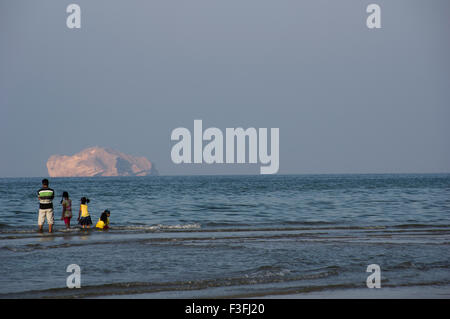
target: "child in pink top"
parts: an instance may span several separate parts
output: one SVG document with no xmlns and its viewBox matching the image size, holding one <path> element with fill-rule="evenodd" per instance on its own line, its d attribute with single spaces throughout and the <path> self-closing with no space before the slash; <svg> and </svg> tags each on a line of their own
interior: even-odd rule
<svg viewBox="0 0 450 319">
<path fill-rule="evenodd" d="M 63 198 L 61 201 L 61 203 L 63 207 L 61 220 L 64 220 L 66 227 L 66 229 L 70 229 L 70 221 L 72 217 L 72 209 L 71 207 L 72 203 L 70 199 L 69 200 L 69 196 L 68 192 L 63 192 Z"/>
</svg>

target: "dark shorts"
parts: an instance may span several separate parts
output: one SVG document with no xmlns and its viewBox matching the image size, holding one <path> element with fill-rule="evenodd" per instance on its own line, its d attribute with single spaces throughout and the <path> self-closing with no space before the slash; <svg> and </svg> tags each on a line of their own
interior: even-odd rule
<svg viewBox="0 0 450 319">
<path fill-rule="evenodd" d="M 79 223 L 81 225 L 90 225 L 92 224 L 91 217 L 89 216 L 85 217 L 81 217 Z"/>
</svg>

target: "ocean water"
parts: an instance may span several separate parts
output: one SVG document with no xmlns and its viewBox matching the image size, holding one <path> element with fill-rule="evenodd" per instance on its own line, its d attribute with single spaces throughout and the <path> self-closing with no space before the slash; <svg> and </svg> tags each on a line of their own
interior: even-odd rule
<svg viewBox="0 0 450 319">
<path fill-rule="evenodd" d="M 79 298 L 144 296 L 148 298 L 261 297 L 360 289 L 366 289 L 367 265 L 378 264 L 381 270 L 381 286 L 405 292 L 423 287 L 432 288 L 439 287 L 450 294 L 450 174 L 384 175 L 291 175 L 259 176 L 165 176 L 106 178 L 50 178 L 50 186 L 58 193 L 55 202 L 55 232 L 49 235 L 45 224 L 43 234 L 37 232 L 38 203 L 36 193 L 40 186 L 40 178 L 9 178 L 0 180 L 0 298 L 74 297 Z M 111 230 L 80 230 L 76 222 L 79 200 L 83 195 L 90 199 L 89 209 L 94 225 L 105 208 L 111 211 Z M 67 190 L 73 202 L 74 216 L 71 230 L 66 231 L 61 216 L 60 195 Z M 69 264 L 78 264 L 81 270 L 81 289 L 68 289 L 66 283 Z"/>
</svg>

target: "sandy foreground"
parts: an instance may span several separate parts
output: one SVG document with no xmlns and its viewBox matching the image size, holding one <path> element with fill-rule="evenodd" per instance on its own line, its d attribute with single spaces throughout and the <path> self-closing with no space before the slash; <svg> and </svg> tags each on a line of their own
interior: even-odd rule
<svg viewBox="0 0 450 319">
<path fill-rule="evenodd" d="M 450 299 L 450 285 L 441 286 L 425 286 L 393 287 L 387 287 L 375 288 L 339 289 L 291 294 L 280 294 L 252 297 L 258 299 Z M 95 298 L 108 299 L 112 298 L 115 299 L 148 299 L 161 298 L 165 299 L 192 298 L 197 299 L 210 298 L 212 295 L 199 291 L 182 291 L 170 294 L 161 293 L 150 293 L 136 294 L 118 295 L 100 296 Z M 227 298 L 226 295 L 222 297 L 214 297 L 220 299 Z M 251 297 L 245 296 L 246 299 Z"/>
<path fill-rule="evenodd" d="M 374 288 L 372 289 L 366 288 L 333 290 L 314 292 L 295 294 L 268 296 L 261 297 L 261 298 L 280 299 L 450 299 L 450 286 L 414 286 L 410 287 L 397 287 L 393 288 L 389 287 Z"/>
</svg>

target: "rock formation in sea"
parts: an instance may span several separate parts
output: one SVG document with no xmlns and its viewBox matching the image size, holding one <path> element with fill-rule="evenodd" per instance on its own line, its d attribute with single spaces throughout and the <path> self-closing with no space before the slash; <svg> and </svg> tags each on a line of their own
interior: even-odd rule
<svg viewBox="0 0 450 319">
<path fill-rule="evenodd" d="M 91 147 L 71 156 L 63 155 L 53 155 L 48 159 L 47 164 L 48 173 L 50 177 L 82 177 L 105 176 L 145 176 L 154 174 L 152 171 L 152 164 L 147 158 L 131 156 L 109 148 L 97 147 Z"/>
</svg>

